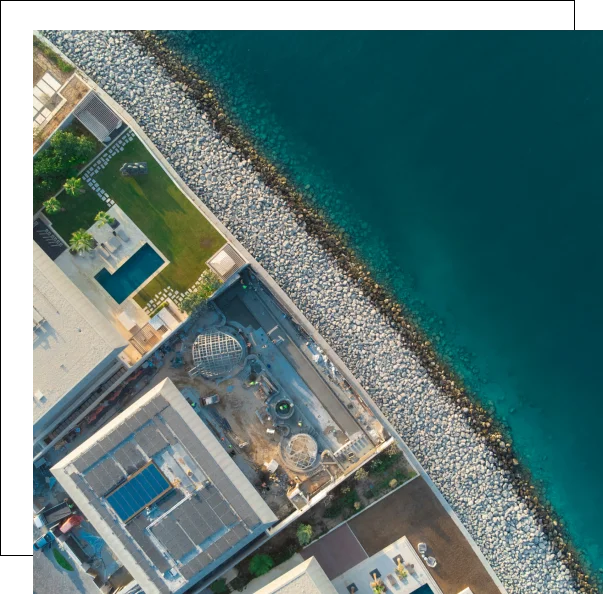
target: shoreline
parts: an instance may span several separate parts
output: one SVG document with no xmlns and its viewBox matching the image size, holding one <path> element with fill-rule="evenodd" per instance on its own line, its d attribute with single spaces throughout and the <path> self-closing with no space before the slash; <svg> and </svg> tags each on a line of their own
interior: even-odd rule
<svg viewBox="0 0 603 594">
<path fill-rule="evenodd" d="M 209 84 L 201 79 L 199 75 L 182 64 L 179 57 L 166 47 L 165 43 L 153 34 L 142 32 L 127 32 L 145 52 L 153 57 L 171 79 L 179 84 L 179 91 L 194 100 L 209 117 L 219 136 L 236 149 L 259 175 L 267 187 L 273 190 L 287 205 L 297 219 L 296 226 L 306 230 L 330 256 L 334 262 L 372 304 L 400 339 L 399 346 L 411 350 L 436 388 L 451 402 L 455 410 L 492 454 L 498 466 L 504 470 L 518 495 L 555 548 L 559 563 L 568 567 L 579 592 L 597 592 L 596 587 L 586 578 L 577 553 L 573 548 L 553 511 L 542 502 L 530 480 L 529 472 L 519 464 L 505 435 L 505 430 L 480 405 L 476 404 L 454 373 L 440 362 L 431 344 L 421 331 L 410 322 L 403 306 L 395 301 L 386 289 L 373 281 L 367 267 L 347 248 L 345 237 L 308 205 L 304 198 L 279 171 L 256 151 L 251 141 L 228 119 Z M 367 386 L 369 392 L 387 417 L 397 426 L 385 402 Z M 325 337 L 331 344 L 332 338 L 326 332 Z M 168 151 L 169 159 L 179 161 Z M 363 384 L 362 375 L 354 372 Z M 49 35 L 50 40 L 56 42 L 53 35 Z M 206 200 L 203 192 L 196 192 L 202 196 Z M 476 538 L 481 550 L 480 538 Z M 90 75 L 96 78 L 94 70 Z M 512 591 L 529 591 L 521 589 Z"/>
</svg>

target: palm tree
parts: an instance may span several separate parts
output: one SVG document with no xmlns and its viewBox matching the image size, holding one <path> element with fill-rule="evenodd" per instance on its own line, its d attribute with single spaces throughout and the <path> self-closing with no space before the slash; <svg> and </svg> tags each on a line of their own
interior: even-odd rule
<svg viewBox="0 0 603 594">
<path fill-rule="evenodd" d="M 313 530 L 311 525 L 307 524 L 300 524 L 297 529 L 297 537 L 300 545 L 303 546 L 307 545 L 311 542 L 312 538 Z"/>
<path fill-rule="evenodd" d="M 44 208 L 46 212 L 50 215 L 54 214 L 60 211 L 62 207 L 60 201 L 55 197 L 51 197 L 43 203 Z"/>
<path fill-rule="evenodd" d="M 80 229 L 72 234 L 70 241 L 70 245 L 71 251 L 80 255 L 84 255 L 86 253 L 91 251 L 95 246 L 96 242 L 92 235 L 83 229 Z"/>
<path fill-rule="evenodd" d="M 67 179 L 64 185 L 65 190 L 70 196 L 75 196 L 83 191 L 83 183 L 81 179 L 73 177 L 68 179 Z"/>
<path fill-rule="evenodd" d="M 102 211 L 98 213 L 97 214 L 94 220 L 99 223 L 98 227 L 102 227 L 106 224 L 112 225 L 115 221 L 116 220 L 107 213 L 107 212 Z"/>
</svg>

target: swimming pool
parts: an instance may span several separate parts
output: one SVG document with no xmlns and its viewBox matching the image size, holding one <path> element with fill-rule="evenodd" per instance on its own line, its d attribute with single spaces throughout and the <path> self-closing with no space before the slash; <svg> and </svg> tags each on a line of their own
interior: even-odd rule
<svg viewBox="0 0 603 594">
<path fill-rule="evenodd" d="M 163 265 L 164 260 L 150 245 L 145 243 L 140 249 L 112 274 L 105 268 L 95 275 L 95 279 L 117 303 L 121 303 L 140 286 L 158 269 Z"/>
<path fill-rule="evenodd" d="M 420 587 L 412 592 L 412 594 L 433 594 L 433 591 L 428 584 L 425 584 Z"/>
</svg>

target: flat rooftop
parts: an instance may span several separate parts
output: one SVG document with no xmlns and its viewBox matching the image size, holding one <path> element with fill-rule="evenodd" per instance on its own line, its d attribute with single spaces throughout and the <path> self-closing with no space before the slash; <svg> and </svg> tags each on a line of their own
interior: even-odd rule
<svg viewBox="0 0 603 594">
<path fill-rule="evenodd" d="M 77 389 L 98 366 L 117 354 L 128 344 L 74 284 L 34 241 L 33 243 L 33 326 L 33 387 L 34 393 L 33 412 L 34 422 L 40 419 L 65 396 Z"/>
<path fill-rule="evenodd" d="M 210 574 L 276 522 L 276 517 L 173 383 L 168 379 L 156 386 L 51 469 L 55 477 L 129 572 L 147 594 L 182 592 Z"/>
<path fill-rule="evenodd" d="M 281 576 L 280 576 L 262 588 L 254 592 L 254 594 L 337 594 L 337 592 L 330 582 L 319 563 L 312 557 L 296 566 Z"/>
</svg>

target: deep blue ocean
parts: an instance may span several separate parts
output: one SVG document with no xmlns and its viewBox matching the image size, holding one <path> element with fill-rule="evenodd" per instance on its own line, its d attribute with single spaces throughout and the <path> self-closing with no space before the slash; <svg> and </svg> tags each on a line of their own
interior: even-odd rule
<svg viewBox="0 0 603 594">
<path fill-rule="evenodd" d="M 603 37 L 597 32 L 522 33 L 424 32 L 199 32 L 170 34 L 170 42 L 201 63 L 200 69 L 223 93 L 231 114 L 247 129 L 267 156 L 280 163 L 317 206 L 352 235 L 356 248 L 378 274 L 394 273 L 390 285 L 485 406 L 508 425 L 516 450 L 567 525 L 576 544 L 600 573 L 603 567 Z"/>
</svg>

